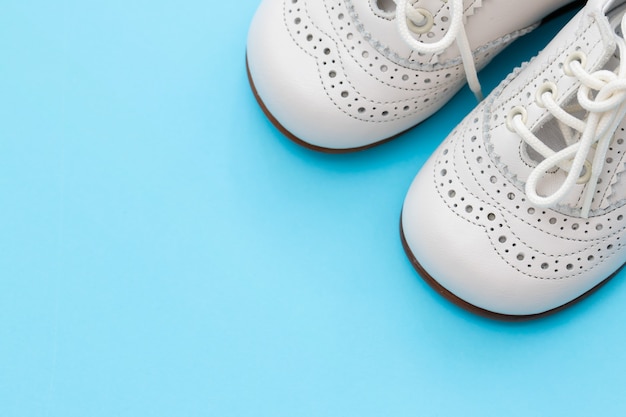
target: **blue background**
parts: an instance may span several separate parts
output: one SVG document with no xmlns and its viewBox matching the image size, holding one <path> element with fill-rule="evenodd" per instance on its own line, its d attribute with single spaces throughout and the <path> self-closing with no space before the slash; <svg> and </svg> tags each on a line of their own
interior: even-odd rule
<svg viewBox="0 0 626 417">
<path fill-rule="evenodd" d="M 259 0 L 230 2 L 133 0 L 61 1 L 4 1 L 0 10 L 0 416 L 360 416 L 553 416 L 626 415 L 626 283 L 622 272 L 592 297 L 557 315 L 530 323 L 506 324 L 476 317 L 443 300 L 418 277 L 402 251 L 398 230 L 400 208 L 409 183 L 429 155 L 476 102 L 467 88 L 430 120 L 388 144 L 356 154 L 333 156 L 308 151 L 286 140 L 264 117 L 249 89 L 244 64 L 247 29 Z M 488 92 L 514 67 L 537 52 L 567 20 L 571 12 L 514 44 L 480 74 Z"/>
</svg>

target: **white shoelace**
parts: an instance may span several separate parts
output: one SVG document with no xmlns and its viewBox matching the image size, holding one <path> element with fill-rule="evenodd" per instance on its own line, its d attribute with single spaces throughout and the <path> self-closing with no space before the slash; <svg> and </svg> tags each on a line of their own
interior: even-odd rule
<svg viewBox="0 0 626 417">
<path fill-rule="evenodd" d="M 449 47 L 455 40 L 459 49 L 469 87 L 479 102 L 483 99 L 482 90 L 478 79 L 477 72 L 471 48 L 468 40 L 463 21 L 463 0 L 451 0 L 451 20 L 450 27 L 445 35 L 439 41 L 431 43 L 426 43 L 418 41 L 413 37 L 409 26 L 409 22 L 413 22 L 418 26 L 427 18 L 419 10 L 409 5 L 408 0 L 393 0 L 396 4 L 396 20 L 399 32 L 405 42 L 412 48 L 420 53 L 438 53 Z"/>
<path fill-rule="evenodd" d="M 576 52 L 567 59 L 563 68 L 567 75 L 577 78 L 580 84 L 577 94 L 579 106 L 588 113 L 586 120 L 580 120 L 558 105 L 555 100 L 556 86 L 550 83 L 544 84 L 537 93 L 538 103 L 546 108 L 558 121 L 567 147 L 557 152 L 553 151 L 525 126 L 526 111 L 521 108 L 514 108 L 507 121 L 510 129 L 518 133 L 523 140 L 545 158 L 533 170 L 528 178 L 525 191 L 530 202 L 539 207 L 553 207 L 559 202 L 563 200 L 576 184 L 587 183 L 581 207 L 581 216 L 587 219 L 606 159 L 608 150 L 615 131 L 626 115 L 626 42 L 616 34 L 620 62 L 617 71 L 600 70 L 590 73 L 584 69 L 585 57 L 581 52 Z M 549 171 L 559 167 L 567 172 L 566 179 L 554 193 L 546 196 L 540 196 L 537 191 L 539 180 Z M 621 21 L 622 33 L 626 33 L 626 14 Z M 594 148 L 595 152 L 591 162 L 587 160 Z M 577 141 L 576 132 L 580 133 Z"/>
</svg>

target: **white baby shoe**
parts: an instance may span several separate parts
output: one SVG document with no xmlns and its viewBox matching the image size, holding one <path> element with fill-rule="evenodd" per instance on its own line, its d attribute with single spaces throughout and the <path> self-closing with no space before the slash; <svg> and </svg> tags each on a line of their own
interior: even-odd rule
<svg viewBox="0 0 626 417">
<path fill-rule="evenodd" d="M 313 149 L 339 152 L 364 148 L 391 138 L 423 121 L 448 101 L 468 80 L 473 91 L 480 97 L 480 88 L 476 73 L 510 42 L 533 29 L 542 18 L 573 0 L 528 0 L 524 1 L 488 0 L 263 0 L 250 27 L 247 48 L 247 60 L 250 83 L 261 106 L 272 122 L 291 139 Z"/>
<path fill-rule="evenodd" d="M 535 317 L 561 308 L 580 298 L 610 278 L 626 262 L 626 44 L 622 36 L 626 28 L 626 1 L 591 0 L 538 56 L 512 74 L 456 128 L 424 166 L 412 184 L 403 207 L 401 225 L 406 252 L 423 277 L 441 293 L 466 308 L 493 317 L 514 319 Z"/>
</svg>

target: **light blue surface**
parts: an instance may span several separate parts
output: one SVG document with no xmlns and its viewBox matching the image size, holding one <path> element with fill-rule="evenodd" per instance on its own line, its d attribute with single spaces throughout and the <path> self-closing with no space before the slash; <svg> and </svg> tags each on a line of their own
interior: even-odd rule
<svg viewBox="0 0 626 417">
<path fill-rule="evenodd" d="M 400 207 L 410 182 L 427 157 L 476 102 L 466 88 L 432 119 L 391 143 L 358 154 L 331 156 L 308 151 L 283 138 L 263 116 L 249 89 L 244 66 L 246 33 L 258 0 L 232 2 L 111 0 L 94 2 L 60 0 L 55 2 L 13 1 L 0 4 L 0 416 L 213 416 L 217 417 L 372 416 L 626 416 L 626 285 L 623 272 L 590 298 L 558 315 L 525 324 L 496 323 L 464 312 L 438 296 L 418 277 L 403 253 L 398 234 Z M 488 92 L 515 66 L 541 48 L 567 19 L 560 18 L 511 47 L 480 75 Z"/>
</svg>

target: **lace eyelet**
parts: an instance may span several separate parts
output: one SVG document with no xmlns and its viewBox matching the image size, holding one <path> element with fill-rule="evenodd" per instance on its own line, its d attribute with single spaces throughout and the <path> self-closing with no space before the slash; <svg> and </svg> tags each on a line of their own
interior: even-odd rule
<svg viewBox="0 0 626 417">
<path fill-rule="evenodd" d="M 587 160 L 585 160 L 584 165 L 584 170 L 579 177 L 576 182 L 579 185 L 587 183 L 591 177 L 592 173 L 592 168 L 591 163 Z"/>
<path fill-rule="evenodd" d="M 575 76 L 571 69 L 571 65 L 572 61 L 577 61 L 584 68 L 586 64 L 586 56 L 583 52 L 579 51 L 575 51 L 566 58 L 563 65 L 563 69 L 564 73 L 568 76 Z"/>
<path fill-rule="evenodd" d="M 540 86 L 536 93 L 535 100 L 539 107 L 546 108 L 542 95 L 549 92 L 552 96 L 555 101 L 557 94 L 557 87 L 555 83 L 551 82 L 546 82 Z"/>
<path fill-rule="evenodd" d="M 526 124 L 528 116 L 526 109 L 520 106 L 515 106 L 517 107 L 512 108 L 508 114 L 506 118 L 506 125 L 508 129 L 512 132 L 517 133 L 512 123 L 513 119 L 519 115 L 522 119 L 522 124 Z"/>
<path fill-rule="evenodd" d="M 418 8 L 414 10 L 423 16 L 423 20 L 420 22 L 416 22 L 407 17 L 407 25 L 411 31 L 417 34 L 423 34 L 427 33 L 431 30 L 434 25 L 434 18 L 431 12 L 422 8 Z"/>
</svg>

